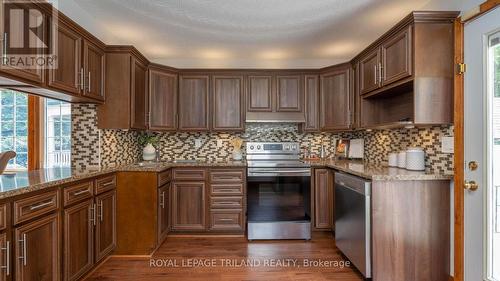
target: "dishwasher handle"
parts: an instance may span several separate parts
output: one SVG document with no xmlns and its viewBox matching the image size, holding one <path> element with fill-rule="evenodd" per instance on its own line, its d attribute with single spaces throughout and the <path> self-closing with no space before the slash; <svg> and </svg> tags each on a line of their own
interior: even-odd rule
<svg viewBox="0 0 500 281">
<path fill-rule="evenodd" d="M 371 182 L 358 177 L 342 173 L 337 172 L 336 174 L 335 172 L 335 186 L 340 186 L 353 190 L 353 191 L 366 196 L 370 196 L 371 192 Z"/>
</svg>

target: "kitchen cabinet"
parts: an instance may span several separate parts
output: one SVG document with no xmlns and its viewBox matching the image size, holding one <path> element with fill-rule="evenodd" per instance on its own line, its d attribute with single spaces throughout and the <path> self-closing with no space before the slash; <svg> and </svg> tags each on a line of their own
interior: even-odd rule
<svg viewBox="0 0 500 281">
<path fill-rule="evenodd" d="M 99 101 L 104 101 L 104 85 L 105 63 L 105 52 L 94 44 L 88 41 L 83 41 L 83 62 L 84 76 L 86 77 L 85 84 L 85 88 L 83 92 L 83 95 Z"/>
<path fill-rule="evenodd" d="M 380 83 L 378 77 L 378 72 L 380 64 L 380 49 L 376 49 L 371 52 L 367 54 L 359 59 L 359 65 L 360 73 L 359 82 L 361 94 L 364 94 L 379 88 Z"/>
<path fill-rule="evenodd" d="M 169 194 L 170 190 L 170 182 L 158 188 L 158 246 L 163 242 L 167 235 L 169 231 L 170 227 L 169 213 L 170 203 L 170 198 Z"/>
<path fill-rule="evenodd" d="M 64 280 L 76 280 L 90 270 L 91 270 L 94 264 L 94 244 L 95 208 L 93 199 L 87 199 L 87 200 L 65 209 L 64 214 Z"/>
<path fill-rule="evenodd" d="M 333 204 L 334 200 L 334 188 L 333 174 L 331 170 L 324 168 L 314 169 L 314 178 L 313 182 L 314 188 L 314 228 L 321 230 L 332 230 L 333 226 L 334 218 L 334 208 Z"/>
<path fill-rule="evenodd" d="M 206 228 L 206 201 L 205 197 L 206 187 L 206 182 L 174 181 L 172 188 L 172 230 L 179 231 L 204 231 Z"/>
<path fill-rule="evenodd" d="M 131 129 L 147 129 L 149 120 L 148 105 L 147 78 L 147 66 L 137 59 L 133 57 L 131 59 L 132 70 L 131 87 Z"/>
<path fill-rule="evenodd" d="M 110 191 L 96 196 L 95 200 L 96 204 L 96 218 L 95 216 L 96 224 L 95 249 L 96 263 L 108 255 L 116 246 L 116 191 Z"/>
<path fill-rule="evenodd" d="M 380 86 L 384 86 L 392 83 L 409 76 L 412 74 L 412 49 L 411 44 L 412 28 L 410 25 L 383 43 L 380 48 L 381 56 L 380 82 Z"/>
<path fill-rule="evenodd" d="M 322 131 L 337 130 L 343 130 L 350 129 L 351 125 L 351 103 L 350 84 L 351 68 L 349 64 L 346 64 L 336 69 L 321 75 L 320 112 L 320 127 Z"/>
<path fill-rule="evenodd" d="M 10 258 L 10 254 L 7 254 L 8 251 L 11 251 L 11 247 L 10 242 L 7 237 L 7 235 L 4 231 L 3 233 L 0 233 L 0 246 L 2 249 L 0 257 L 0 263 L 2 267 L 1 269 L 0 276 L 0 280 L 2 281 L 11 280 L 12 270 L 11 272 L 10 259 L 8 262 L 7 259 Z"/>
<path fill-rule="evenodd" d="M 300 75 L 284 76 L 278 75 L 276 78 L 277 83 L 276 106 L 276 111 L 279 112 L 290 112 L 288 111 L 300 112 L 302 111 L 303 99 L 303 90 L 302 79 Z"/>
<path fill-rule="evenodd" d="M 195 75 L 181 74 L 179 80 L 179 131 L 207 131 L 210 129 L 209 118 L 209 75 Z"/>
<path fill-rule="evenodd" d="M 14 246 L 12 242 L 11 226 L 10 217 L 10 204 L 7 202 L 0 204 L 0 267 L 0 281 L 7 281 L 12 280 L 14 266 L 13 268 L 11 258 L 12 256 Z"/>
<path fill-rule="evenodd" d="M 320 112 L 319 80 L 317 75 L 306 75 L 304 80 L 305 86 L 305 122 L 302 126 L 303 131 L 310 132 L 315 132 L 320 130 L 319 116 Z"/>
<path fill-rule="evenodd" d="M 82 38 L 79 33 L 68 26 L 63 22 L 58 22 L 56 27 L 57 37 L 57 68 L 49 69 L 49 75 L 48 86 L 57 90 L 60 90 L 75 95 L 80 95 L 84 88 L 84 70 L 82 67 Z"/>
<path fill-rule="evenodd" d="M 248 91 L 247 112 L 272 112 L 272 76 L 256 76 L 252 75 L 248 77 Z"/>
<path fill-rule="evenodd" d="M 244 106 L 243 83 L 243 76 L 223 76 L 217 75 L 212 77 L 213 92 L 212 127 L 213 131 L 244 131 Z"/>
<path fill-rule="evenodd" d="M 147 68 L 148 61 L 133 47 L 125 47 L 115 46 L 106 48 L 105 71 L 105 79 L 104 83 L 105 87 L 106 103 L 98 105 L 97 113 L 98 119 L 97 124 L 100 129 L 133 129 L 142 130 L 147 129 L 148 121 L 148 91 Z"/>
<path fill-rule="evenodd" d="M 178 115 L 177 111 L 178 91 L 178 76 L 176 73 L 157 67 L 149 67 L 149 118 L 149 129 L 156 131 L 175 131 L 177 128 Z"/>
<path fill-rule="evenodd" d="M 54 213 L 14 228 L 14 236 L 17 242 L 15 246 L 15 255 L 14 259 L 16 271 L 16 280 L 44 280 L 48 281 L 61 280 L 60 271 L 60 245 L 61 241 L 60 228 L 60 217 L 58 213 Z"/>
</svg>

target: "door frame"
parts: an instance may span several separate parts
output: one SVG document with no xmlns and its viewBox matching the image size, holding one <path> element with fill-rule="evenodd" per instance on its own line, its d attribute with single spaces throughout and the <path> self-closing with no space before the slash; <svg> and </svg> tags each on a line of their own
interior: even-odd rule
<svg viewBox="0 0 500 281">
<path fill-rule="evenodd" d="M 500 5 L 500 0 L 487 0 L 470 12 L 464 12 L 461 17 L 457 18 L 454 23 L 455 44 L 454 59 L 455 65 L 457 66 L 454 77 L 454 267 L 453 280 L 458 281 L 464 281 L 464 191 L 463 187 L 464 177 L 464 75 L 460 71 L 458 65 L 464 63 L 464 24 L 478 17 Z"/>
</svg>

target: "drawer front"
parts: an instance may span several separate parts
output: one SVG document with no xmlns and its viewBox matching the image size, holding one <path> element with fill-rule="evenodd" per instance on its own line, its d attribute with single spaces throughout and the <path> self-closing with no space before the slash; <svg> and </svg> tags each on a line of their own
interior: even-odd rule
<svg viewBox="0 0 500 281">
<path fill-rule="evenodd" d="M 0 231 L 5 230 L 7 227 L 7 204 L 9 203 L 5 203 L 0 205 Z"/>
<path fill-rule="evenodd" d="M 90 181 L 86 182 L 75 185 L 70 186 L 63 188 L 63 198 L 64 206 L 67 206 L 85 199 L 91 198 L 93 195 L 93 188 L 94 186 L 93 181 Z"/>
<path fill-rule="evenodd" d="M 51 212 L 58 209 L 59 205 L 59 192 L 56 190 L 49 192 L 45 193 L 22 199 L 14 201 L 14 224 L 18 224 L 28 220 Z"/>
<path fill-rule="evenodd" d="M 234 184 L 211 184 L 211 194 L 214 195 L 243 195 L 244 185 L 243 183 L 236 183 Z"/>
<path fill-rule="evenodd" d="M 245 170 L 241 169 L 219 169 L 215 170 L 210 171 L 210 181 L 216 183 L 228 183 L 237 182 L 239 183 L 244 181 L 245 179 Z"/>
<path fill-rule="evenodd" d="M 203 181 L 206 179 L 206 170 L 204 169 L 191 169 L 184 168 L 180 169 L 174 169 L 173 176 L 174 180 L 185 180 L 194 181 L 198 180 Z"/>
<path fill-rule="evenodd" d="M 210 230 L 215 231 L 244 231 L 244 226 L 243 211 L 241 210 L 211 210 L 210 221 Z"/>
<path fill-rule="evenodd" d="M 171 170 L 166 170 L 168 171 L 165 171 L 158 173 L 158 187 L 160 187 L 167 183 L 171 181 Z"/>
<path fill-rule="evenodd" d="M 241 196 L 227 197 L 221 197 L 213 196 L 211 197 L 210 198 L 210 207 L 214 209 L 242 209 L 244 204 L 243 201 L 243 197 Z"/>
<path fill-rule="evenodd" d="M 95 194 L 99 194 L 107 191 L 112 190 L 116 188 L 116 175 L 110 175 L 112 176 L 108 176 L 96 179 L 96 181 Z"/>
</svg>

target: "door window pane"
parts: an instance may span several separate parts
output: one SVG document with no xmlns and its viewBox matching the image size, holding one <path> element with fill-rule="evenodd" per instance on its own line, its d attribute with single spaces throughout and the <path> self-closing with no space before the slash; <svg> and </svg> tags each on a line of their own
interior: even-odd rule
<svg viewBox="0 0 500 281">
<path fill-rule="evenodd" d="M 7 169 L 28 169 L 28 98 L 27 94 L 9 90 L 0 90 L 0 151 L 12 150 L 16 152 L 17 156 L 9 161 Z"/>
<path fill-rule="evenodd" d="M 69 167 L 71 159 L 71 107 L 69 103 L 50 99 L 46 99 L 45 106 L 45 133 L 46 137 L 45 146 L 45 167 Z"/>
</svg>

